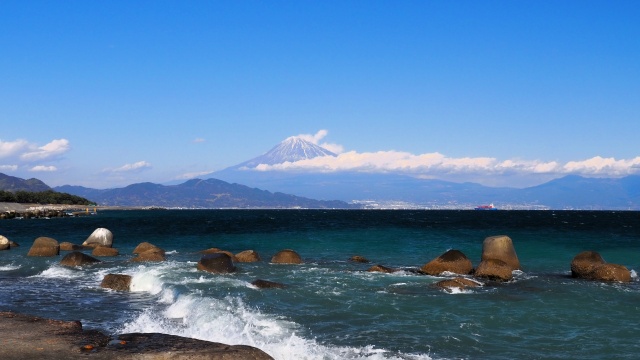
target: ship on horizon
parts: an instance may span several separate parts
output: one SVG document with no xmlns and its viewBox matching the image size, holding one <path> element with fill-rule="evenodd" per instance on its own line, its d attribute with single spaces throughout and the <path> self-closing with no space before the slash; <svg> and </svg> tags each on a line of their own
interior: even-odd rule
<svg viewBox="0 0 640 360">
<path fill-rule="evenodd" d="M 474 210 L 498 210 L 498 208 L 493 205 L 495 204 L 492 203 L 488 205 L 480 205 L 474 208 Z"/>
</svg>

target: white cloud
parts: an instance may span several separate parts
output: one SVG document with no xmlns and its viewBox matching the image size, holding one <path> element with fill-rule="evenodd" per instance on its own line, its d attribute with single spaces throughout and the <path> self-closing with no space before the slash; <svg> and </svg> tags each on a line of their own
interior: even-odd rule
<svg viewBox="0 0 640 360">
<path fill-rule="evenodd" d="M 17 165 L 0 165 L 0 171 L 15 171 L 19 168 L 18 167 Z"/>
<path fill-rule="evenodd" d="M 54 166 L 50 166 L 38 165 L 33 167 L 28 171 L 37 172 L 52 172 L 57 171 L 57 168 Z"/>
<path fill-rule="evenodd" d="M 65 139 L 56 139 L 47 144 L 43 146 L 34 148 L 35 147 L 29 144 L 29 150 L 21 154 L 20 158 L 25 161 L 39 161 L 49 159 L 60 155 L 66 152 L 70 149 L 69 141 Z"/>
<path fill-rule="evenodd" d="M 180 180 L 185 179 L 189 179 L 196 178 L 200 176 L 209 174 L 213 171 L 211 170 L 207 171 L 206 171 L 187 173 L 183 174 L 176 177 L 175 179 Z"/>
<path fill-rule="evenodd" d="M 457 175 L 475 175 L 479 177 L 511 174 L 512 175 L 542 174 L 557 175 L 576 174 L 590 176 L 621 176 L 640 173 L 640 156 L 630 160 L 596 157 L 580 161 L 572 161 L 562 164 L 555 161 L 523 160 L 500 160 L 489 157 L 471 157 L 451 158 L 437 152 L 416 155 L 407 152 L 391 151 L 384 151 L 360 153 L 350 150 L 335 157 L 328 156 L 273 165 L 261 164 L 255 168 L 260 171 L 291 171 L 327 172 L 352 171 L 378 173 L 391 172 L 409 174 L 421 177 L 436 178 L 440 176 Z"/>
<path fill-rule="evenodd" d="M 328 130 L 322 129 L 314 134 L 302 134 L 295 136 L 312 143 L 320 146 L 336 154 L 341 154 L 344 150 L 343 146 L 338 144 L 325 142 L 320 144 L 320 141 L 328 135 Z"/>
<path fill-rule="evenodd" d="M 131 164 L 126 164 L 120 167 L 113 169 L 108 169 L 104 171 L 111 172 L 133 172 L 140 171 L 151 168 L 151 164 L 145 161 L 138 161 L 138 162 Z"/>
<path fill-rule="evenodd" d="M 19 139 L 14 141 L 4 141 L 0 140 L 0 158 L 10 157 L 26 150 L 29 148 L 29 143 L 25 140 Z"/>
</svg>

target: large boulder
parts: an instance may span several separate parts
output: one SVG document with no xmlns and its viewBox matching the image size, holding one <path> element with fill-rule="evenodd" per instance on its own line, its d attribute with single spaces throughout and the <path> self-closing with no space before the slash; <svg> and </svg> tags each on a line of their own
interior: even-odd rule
<svg viewBox="0 0 640 360">
<path fill-rule="evenodd" d="M 464 275 L 471 273 L 473 269 L 473 266 L 470 260 L 459 250 L 450 250 L 424 265 L 421 269 L 422 272 L 434 276 L 442 274 L 444 272 L 449 272 Z"/>
<path fill-rule="evenodd" d="M 140 253 L 135 257 L 130 260 L 136 262 L 160 262 L 166 260 L 165 250 L 158 248 L 156 249 L 151 249 Z"/>
<path fill-rule="evenodd" d="M 59 255 L 60 247 L 58 241 L 54 239 L 47 237 L 38 237 L 34 242 L 27 255 L 27 256 L 46 257 L 56 256 Z"/>
<path fill-rule="evenodd" d="M 101 261 L 93 257 L 77 251 L 75 251 L 68 254 L 60 261 L 60 265 L 67 266 L 81 266 L 100 262 Z"/>
<path fill-rule="evenodd" d="M 101 246 L 112 247 L 113 243 L 113 235 L 111 231 L 105 228 L 97 228 L 81 245 L 91 247 Z"/>
<path fill-rule="evenodd" d="M 203 255 L 197 265 L 197 269 L 213 273 L 230 273 L 235 271 L 236 269 L 230 256 L 224 253 L 213 253 Z"/>
<path fill-rule="evenodd" d="M 228 251 L 223 250 L 218 248 L 211 248 L 204 250 L 200 251 L 201 254 L 205 254 L 223 253 L 227 255 L 235 262 L 239 262 L 235 255 L 232 253 Z"/>
<path fill-rule="evenodd" d="M 459 277 L 455 277 L 457 278 L 443 280 L 436 283 L 435 284 L 436 287 L 442 288 L 449 292 L 453 292 L 453 289 L 458 289 L 462 290 L 471 287 L 477 287 L 483 285 L 479 283 L 470 279 Z"/>
<path fill-rule="evenodd" d="M 110 247 L 100 246 L 96 246 L 93 250 L 91 254 L 94 256 L 103 257 L 110 257 L 117 256 L 120 254 L 119 253 L 118 249 Z"/>
<path fill-rule="evenodd" d="M 507 264 L 512 270 L 519 270 L 521 269 L 519 261 L 511 238 L 505 235 L 501 235 L 497 236 L 491 236 L 484 239 L 481 259 L 482 261 L 492 259 L 500 260 Z"/>
<path fill-rule="evenodd" d="M 253 262 L 257 262 L 261 261 L 261 259 L 259 255 L 256 251 L 252 250 L 246 250 L 234 255 L 238 263 L 239 262 L 248 263 Z"/>
<path fill-rule="evenodd" d="M 148 242 L 143 242 L 139 244 L 138 244 L 134 250 L 131 252 L 134 254 L 139 254 L 146 251 L 151 250 L 161 249 L 163 251 L 161 248 L 155 245 Z"/>
<path fill-rule="evenodd" d="M 594 251 L 583 251 L 574 257 L 571 263 L 571 269 L 572 277 L 583 278 L 590 278 L 590 274 L 598 267 L 606 263 L 600 254 Z"/>
<path fill-rule="evenodd" d="M 299 254 L 293 250 L 289 249 L 285 249 L 280 251 L 273 256 L 270 263 L 287 264 L 302 264 L 303 262 Z"/>
<path fill-rule="evenodd" d="M 486 278 L 491 280 L 502 281 L 507 281 L 511 280 L 513 276 L 512 271 L 512 267 L 508 264 L 501 260 L 495 259 L 487 259 L 489 260 L 484 260 L 480 263 L 475 271 L 474 275 L 477 277 Z"/>
<path fill-rule="evenodd" d="M 10 243 L 9 239 L 2 235 L 0 235 L 0 250 L 9 250 L 10 248 Z"/>
<path fill-rule="evenodd" d="M 80 250 L 84 249 L 84 247 L 80 245 L 75 244 L 68 242 L 63 242 L 61 243 L 60 244 L 60 250 L 63 251 L 73 251 Z"/>
<path fill-rule="evenodd" d="M 631 282 L 631 273 L 629 269 L 622 265 L 608 263 L 602 265 L 595 268 L 591 276 L 594 280 L 614 282 Z"/>
<path fill-rule="evenodd" d="M 616 264 L 606 263 L 599 253 L 592 251 L 584 251 L 575 256 L 571 263 L 571 271 L 573 277 L 602 281 L 623 282 L 631 282 L 631 272 L 624 266 Z"/>
<path fill-rule="evenodd" d="M 128 275 L 120 274 L 107 274 L 103 279 L 100 286 L 103 288 L 107 288 L 119 291 L 129 291 L 131 284 L 132 276 Z"/>
</svg>

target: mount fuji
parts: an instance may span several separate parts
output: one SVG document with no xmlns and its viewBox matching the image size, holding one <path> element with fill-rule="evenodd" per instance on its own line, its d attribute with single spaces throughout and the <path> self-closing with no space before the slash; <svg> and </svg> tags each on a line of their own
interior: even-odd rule
<svg viewBox="0 0 640 360">
<path fill-rule="evenodd" d="M 228 169 L 255 169 L 259 164 L 272 165 L 288 162 L 292 162 L 324 156 L 337 156 L 336 154 L 326 149 L 301 138 L 293 136 L 286 139 L 263 155 L 257 157 L 237 165 L 233 166 Z"/>
</svg>

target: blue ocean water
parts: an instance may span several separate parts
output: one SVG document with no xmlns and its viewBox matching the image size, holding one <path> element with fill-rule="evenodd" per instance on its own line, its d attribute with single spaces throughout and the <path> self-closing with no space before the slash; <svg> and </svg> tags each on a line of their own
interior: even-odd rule
<svg viewBox="0 0 640 360">
<path fill-rule="evenodd" d="M 170 210 L 162 211 L 106 211 L 80 218 L 0 220 L 0 234 L 22 245 L 0 253 L 0 309 L 65 320 L 81 320 L 85 328 L 98 329 L 108 333 L 139 332 L 160 332 L 231 344 L 246 344 L 261 348 L 276 359 L 635 359 L 640 351 L 640 283 L 635 272 L 640 268 L 640 212 L 536 211 L 490 211 L 222 210 Z M 485 282 L 483 287 L 450 293 L 432 285 L 444 278 L 416 274 L 414 270 L 450 249 L 459 249 L 478 265 L 485 236 L 507 235 L 512 238 L 523 269 L 508 283 Z M 35 237 L 44 236 L 80 244 L 99 226 L 110 229 L 121 255 L 84 268 L 69 268 L 58 265 L 63 255 L 53 258 L 25 257 Z M 597 250 L 607 262 L 622 264 L 632 271 L 633 281 L 628 284 L 595 282 L 570 278 L 570 261 L 583 250 Z M 216 247 L 236 253 L 250 249 L 259 252 L 262 262 L 237 264 L 238 272 L 228 275 L 215 275 L 196 270 L 199 250 Z M 168 251 L 166 263 L 130 263 L 133 247 L 146 240 Z M 133 275 L 132 291 L 127 293 L 101 289 L 99 283 L 108 272 Z M 304 259 L 304 265 L 278 265 L 268 262 L 273 254 L 285 248 L 295 249 Z M 287 284 L 286 289 L 258 289 L 250 283 L 258 278 Z M 403 270 L 392 274 L 370 273 L 365 270 L 375 263 Z M 372 264 L 349 263 L 351 255 L 365 256 Z"/>
</svg>

